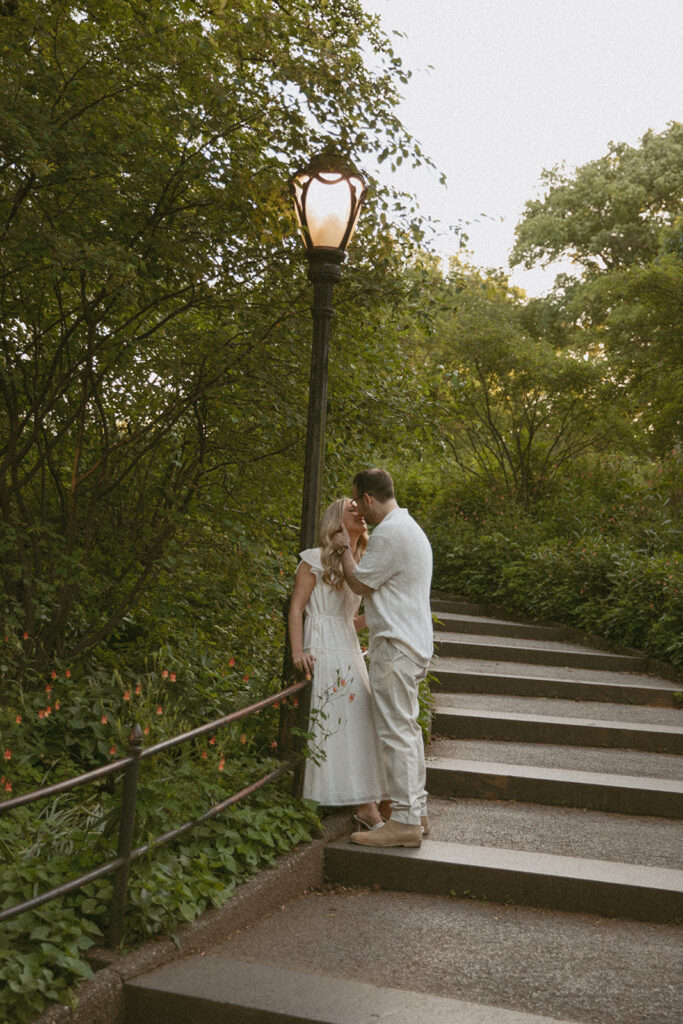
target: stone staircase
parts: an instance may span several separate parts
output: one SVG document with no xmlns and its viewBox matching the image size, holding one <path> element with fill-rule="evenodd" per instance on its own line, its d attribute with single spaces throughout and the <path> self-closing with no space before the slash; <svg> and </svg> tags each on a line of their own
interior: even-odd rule
<svg viewBox="0 0 683 1024">
<path fill-rule="evenodd" d="M 555 1021 L 595 1024 L 678 1024 L 683 1017 L 680 970 L 683 911 L 683 789 L 681 712 L 674 707 L 677 684 L 645 674 L 645 658 L 599 651 L 567 640 L 565 631 L 484 616 L 482 608 L 461 602 L 435 601 L 438 646 L 433 671 L 438 680 L 432 742 L 428 752 L 430 834 L 419 850 L 360 848 L 345 840 L 329 843 L 325 852 L 326 886 L 283 906 L 279 912 L 199 955 L 127 982 L 125 1024 L 240 1024 L 246 1022 L 353 1024 L 385 1020 L 394 1024 L 538 1024 Z"/>
</svg>

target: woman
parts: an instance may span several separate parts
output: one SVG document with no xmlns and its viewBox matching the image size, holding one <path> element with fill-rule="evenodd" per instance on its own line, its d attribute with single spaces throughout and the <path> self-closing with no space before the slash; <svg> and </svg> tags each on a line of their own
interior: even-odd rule
<svg viewBox="0 0 683 1024">
<path fill-rule="evenodd" d="M 312 678 L 310 731 L 313 751 L 325 752 L 320 764 L 309 759 L 305 772 L 304 796 L 326 806 L 357 806 L 354 818 L 362 827 L 375 828 L 382 824 L 377 801 L 386 795 L 386 781 L 372 710 L 367 669 L 355 631 L 365 626 L 364 617 L 356 617 L 360 600 L 346 585 L 332 538 L 343 522 L 349 533 L 351 550 L 358 562 L 369 541 L 365 521 L 350 498 L 340 498 L 329 506 L 323 515 L 319 533 L 320 547 L 303 551 L 296 574 L 288 621 L 293 661 L 296 668 Z"/>
</svg>

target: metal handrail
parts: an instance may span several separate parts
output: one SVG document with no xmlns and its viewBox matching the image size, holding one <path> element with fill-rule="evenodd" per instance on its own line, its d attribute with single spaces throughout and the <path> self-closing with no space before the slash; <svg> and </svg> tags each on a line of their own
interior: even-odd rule
<svg viewBox="0 0 683 1024">
<path fill-rule="evenodd" d="M 122 940 L 129 869 L 132 862 L 147 853 L 195 828 L 298 766 L 302 755 L 296 754 L 279 767 L 212 807 L 196 818 L 133 849 L 132 845 L 140 761 L 207 733 L 229 725 L 274 704 L 278 704 L 310 685 L 310 680 L 301 680 L 271 696 L 249 706 L 142 750 L 142 732 L 138 724 L 134 726 L 129 737 L 129 751 L 127 756 L 76 777 L 0 802 L 0 813 L 66 792 L 76 787 L 108 776 L 124 768 L 123 797 L 119 826 L 118 854 L 115 858 L 80 876 L 48 891 L 0 911 L 0 923 L 42 905 L 115 871 L 114 891 L 110 907 L 109 924 L 106 942 L 108 946 L 116 946 Z"/>
</svg>

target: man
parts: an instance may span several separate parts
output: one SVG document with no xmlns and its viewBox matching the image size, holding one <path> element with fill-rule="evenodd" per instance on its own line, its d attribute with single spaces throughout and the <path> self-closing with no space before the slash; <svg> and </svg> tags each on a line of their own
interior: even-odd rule
<svg viewBox="0 0 683 1024">
<path fill-rule="evenodd" d="M 362 845 L 420 847 L 423 831 L 427 832 L 424 745 L 418 721 L 418 684 L 425 677 L 433 651 L 433 635 L 430 599 L 432 552 L 426 535 L 405 509 L 399 507 L 395 498 L 392 477 L 384 470 L 375 468 L 359 472 L 354 478 L 352 495 L 366 522 L 374 527 L 367 549 L 360 563 L 356 565 L 351 552 L 347 530 L 343 526 L 335 537 L 346 581 L 354 592 L 363 596 L 369 633 L 370 684 L 376 723 L 382 746 L 392 806 L 391 819 L 372 831 L 352 833 L 351 840 Z"/>
</svg>

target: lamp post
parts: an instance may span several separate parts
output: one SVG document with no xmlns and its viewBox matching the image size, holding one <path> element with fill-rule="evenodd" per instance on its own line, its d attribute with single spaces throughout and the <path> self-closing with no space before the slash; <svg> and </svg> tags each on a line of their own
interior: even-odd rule
<svg viewBox="0 0 683 1024">
<path fill-rule="evenodd" d="M 327 376 L 330 330 L 333 313 L 332 298 L 334 285 L 341 279 L 341 265 L 345 258 L 345 250 L 354 232 L 367 190 L 365 181 L 353 165 L 336 156 L 322 155 L 313 158 L 305 168 L 295 173 L 290 181 L 297 218 L 309 261 L 308 276 L 314 287 L 313 312 L 313 332 L 300 540 L 300 551 L 315 546 L 320 507 L 327 397 Z"/>
<path fill-rule="evenodd" d="M 352 164 L 336 156 L 323 155 L 312 158 L 306 167 L 294 174 L 290 181 L 299 227 L 309 262 L 308 276 L 313 285 L 313 329 L 300 538 L 300 551 L 316 546 L 323 466 L 327 397 L 327 373 L 331 322 L 333 314 L 332 298 L 334 285 L 339 281 L 346 248 L 354 232 L 367 189 L 365 181 Z M 292 718 L 284 713 L 280 720 L 280 750 L 291 749 L 299 753 L 302 744 L 301 736 L 308 728 L 311 691 L 309 686 L 302 691 L 297 714 L 300 736 L 292 736 Z M 305 762 L 299 762 L 293 780 L 293 795 L 301 797 L 303 789 Z M 290 677 L 293 669 L 288 635 L 285 644 L 284 677 Z"/>
</svg>

